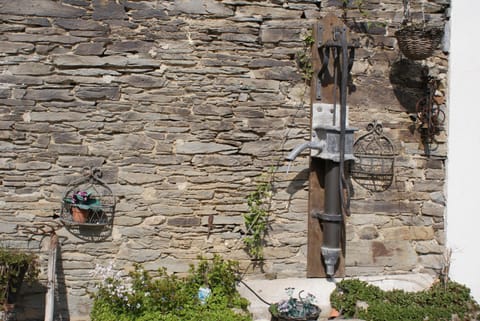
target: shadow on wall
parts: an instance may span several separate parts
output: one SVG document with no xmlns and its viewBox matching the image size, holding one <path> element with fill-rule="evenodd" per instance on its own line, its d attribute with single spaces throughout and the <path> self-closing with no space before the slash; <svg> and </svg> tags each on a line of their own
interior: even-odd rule
<svg viewBox="0 0 480 321">
<path fill-rule="evenodd" d="M 55 292 L 55 302 L 54 321 L 70 321 L 70 314 L 68 306 L 68 302 L 67 289 L 65 279 L 65 275 L 63 267 L 63 262 L 60 247 L 58 248 L 57 255 L 56 276 L 57 280 Z"/>
<path fill-rule="evenodd" d="M 402 59 L 393 63 L 393 64 L 390 70 L 390 76 L 389 76 L 396 98 L 408 114 L 416 114 L 416 104 L 419 99 L 425 96 L 425 93 L 427 89 L 427 77 L 429 72 L 428 67 L 420 65 L 421 63 L 406 59 Z"/>
<path fill-rule="evenodd" d="M 44 314 L 45 300 L 46 286 L 37 281 L 32 284 L 23 283 L 15 306 L 14 313 L 14 320 L 22 321 L 25 320 L 43 320 Z M 7 316 L 5 320 L 9 320 Z"/>
<path fill-rule="evenodd" d="M 308 184 L 309 176 L 309 172 L 310 172 L 308 168 L 306 168 L 299 172 L 298 172 L 296 176 L 292 179 L 291 179 L 289 184 L 287 188 L 287 192 L 290 196 L 290 200 L 291 200 L 293 195 L 299 191 L 305 189 L 305 184 Z"/>
</svg>

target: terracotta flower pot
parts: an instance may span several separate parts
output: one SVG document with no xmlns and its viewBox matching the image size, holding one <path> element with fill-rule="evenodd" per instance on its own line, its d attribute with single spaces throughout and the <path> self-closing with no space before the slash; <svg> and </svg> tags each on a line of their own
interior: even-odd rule
<svg viewBox="0 0 480 321">
<path fill-rule="evenodd" d="M 79 223 L 86 223 L 88 220 L 89 212 L 88 210 L 79 208 L 74 206 L 74 207 L 71 208 L 73 221 Z"/>
</svg>

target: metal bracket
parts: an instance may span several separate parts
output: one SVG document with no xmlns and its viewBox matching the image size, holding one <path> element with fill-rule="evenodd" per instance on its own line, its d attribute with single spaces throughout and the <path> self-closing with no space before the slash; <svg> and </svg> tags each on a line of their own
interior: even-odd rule
<svg viewBox="0 0 480 321">
<path fill-rule="evenodd" d="M 341 222 L 343 221 L 343 217 L 341 214 L 323 213 L 318 213 L 314 212 L 312 215 L 313 218 L 316 218 L 322 221 L 335 222 Z"/>
<path fill-rule="evenodd" d="M 323 26 L 319 24 L 318 24 L 316 37 L 317 43 L 317 48 L 320 48 L 323 44 Z"/>
</svg>

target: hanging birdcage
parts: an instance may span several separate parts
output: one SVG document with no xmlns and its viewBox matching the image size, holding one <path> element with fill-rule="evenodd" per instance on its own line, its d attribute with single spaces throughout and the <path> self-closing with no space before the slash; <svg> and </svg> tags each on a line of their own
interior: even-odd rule
<svg viewBox="0 0 480 321">
<path fill-rule="evenodd" d="M 62 203 L 60 215 L 60 219 L 66 226 L 73 227 L 77 226 L 86 227 L 106 227 L 112 225 L 115 211 L 116 199 L 112 191 L 105 182 L 100 179 L 101 173 L 99 169 L 84 168 L 82 177 L 71 182 L 67 187 L 62 197 Z"/>
<path fill-rule="evenodd" d="M 383 126 L 375 121 L 367 125 L 367 133 L 357 139 L 353 146 L 354 154 L 356 160 L 351 171 L 352 178 L 359 184 L 370 191 L 379 192 L 387 190 L 393 182 L 394 176 L 394 166 L 395 154 L 394 147 L 390 139 L 383 134 Z"/>
</svg>

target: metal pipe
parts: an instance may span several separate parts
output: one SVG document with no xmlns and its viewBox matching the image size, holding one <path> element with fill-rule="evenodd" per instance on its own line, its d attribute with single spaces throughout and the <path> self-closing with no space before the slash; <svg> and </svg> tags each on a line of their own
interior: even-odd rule
<svg viewBox="0 0 480 321">
<path fill-rule="evenodd" d="M 302 144 L 295 147 L 285 159 L 289 161 L 293 161 L 301 152 L 308 148 L 311 143 L 312 142 L 306 142 Z"/>
<path fill-rule="evenodd" d="M 342 230 L 342 220 L 343 220 L 340 195 L 339 191 L 340 187 L 340 182 L 339 178 L 340 172 L 340 163 L 329 160 L 326 160 L 325 165 L 325 206 L 324 204 L 325 213 L 322 217 L 323 239 L 323 243 L 321 248 L 322 254 L 326 268 L 326 274 L 329 276 L 333 276 L 335 271 L 335 267 L 338 261 L 340 254 L 340 245 Z"/>
<path fill-rule="evenodd" d="M 306 142 L 304 143 L 299 145 L 293 149 L 290 153 L 285 159 L 289 161 L 293 161 L 298 155 L 306 149 L 313 149 L 322 150 L 324 146 L 325 145 L 320 142 Z"/>
</svg>

